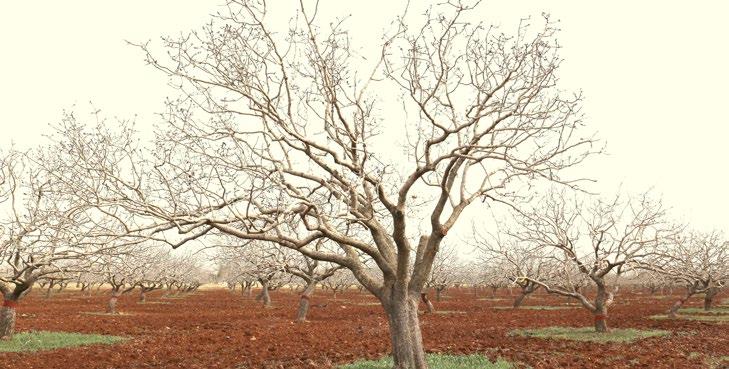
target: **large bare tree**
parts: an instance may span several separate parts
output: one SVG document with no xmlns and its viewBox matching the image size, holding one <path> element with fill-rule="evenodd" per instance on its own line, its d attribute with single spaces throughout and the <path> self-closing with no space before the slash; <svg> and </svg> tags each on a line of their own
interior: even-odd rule
<svg viewBox="0 0 729 369">
<path fill-rule="evenodd" d="M 563 92 L 557 85 L 560 60 L 553 24 L 547 19 L 536 29 L 523 22 L 512 36 L 474 21 L 474 6 L 461 2 L 442 3 L 417 16 L 407 13 L 395 19 L 392 29 L 384 34 L 379 49 L 363 63 L 344 21 L 317 20 L 317 3 L 300 2 L 298 11 L 285 30 L 272 27 L 265 0 L 228 1 L 227 11 L 216 14 L 204 28 L 182 36 L 164 38 L 162 53 L 149 44 L 140 45 L 151 65 L 168 75 L 182 96 L 169 102 L 154 148 L 144 153 L 123 121 L 115 131 L 103 125 L 87 130 L 70 115 L 59 126 L 59 141 L 68 150 L 70 166 L 58 176 L 74 193 L 102 207 L 120 207 L 138 215 L 136 230 L 176 246 L 210 234 L 226 234 L 245 240 L 260 240 L 300 252 L 311 259 L 338 264 L 351 270 L 357 280 L 379 299 L 388 317 L 395 367 L 403 369 L 426 368 L 417 305 L 441 243 L 469 206 L 483 202 L 515 204 L 533 180 L 556 181 L 573 187 L 577 183 L 560 175 L 561 170 L 581 163 L 594 150 L 591 135 L 582 131 L 581 95 Z M 312 246 L 322 239 L 337 246 L 320 251 Z M 376 265 L 379 273 L 368 273 L 368 261 Z"/>
</svg>

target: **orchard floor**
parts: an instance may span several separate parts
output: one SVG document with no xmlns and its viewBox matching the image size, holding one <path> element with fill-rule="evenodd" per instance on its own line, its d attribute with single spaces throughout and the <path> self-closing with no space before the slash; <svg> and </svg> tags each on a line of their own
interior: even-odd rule
<svg viewBox="0 0 729 369">
<path fill-rule="evenodd" d="M 160 291 L 149 294 L 147 305 L 136 303 L 136 294 L 125 295 L 119 301 L 120 317 L 88 313 L 103 312 L 107 298 L 104 294 L 84 296 L 77 292 L 63 292 L 47 300 L 39 293 L 27 297 L 18 307 L 17 331 L 39 330 L 110 334 L 130 337 L 127 341 L 117 344 L 80 347 L 33 353 L 0 353 L 0 368 L 44 369 L 49 368 L 225 368 L 246 369 L 269 368 L 324 368 L 365 358 L 376 358 L 389 353 L 387 321 L 375 298 L 352 291 L 340 296 L 335 302 L 327 292 L 317 291 L 311 302 L 327 306 L 311 308 L 308 323 L 296 324 L 292 321 L 298 302 L 295 294 L 281 291 L 273 292 L 274 308 L 264 309 L 255 301 L 222 289 L 201 291 L 183 298 L 163 299 Z M 644 294 L 621 293 L 610 313 L 609 325 L 613 327 L 669 330 L 673 333 L 668 338 L 651 338 L 628 344 L 602 344 L 531 338 L 508 335 L 512 329 L 554 326 L 588 326 L 593 319 L 585 310 L 560 298 L 542 295 L 527 298 L 525 305 L 564 306 L 568 309 L 494 309 L 495 306 L 508 306 L 512 300 L 505 294 L 494 300 L 484 291 L 478 297 L 469 291 L 450 291 L 442 302 L 434 302 L 443 313 L 423 315 L 421 321 L 427 351 L 447 353 L 482 353 L 492 358 L 504 358 L 538 368 L 704 368 L 708 359 L 729 356 L 729 324 L 684 320 L 655 320 L 647 317 L 665 312 L 675 297 L 660 298 Z M 697 300 L 688 305 L 695 306 L 701 301 Z"/>
</svg>

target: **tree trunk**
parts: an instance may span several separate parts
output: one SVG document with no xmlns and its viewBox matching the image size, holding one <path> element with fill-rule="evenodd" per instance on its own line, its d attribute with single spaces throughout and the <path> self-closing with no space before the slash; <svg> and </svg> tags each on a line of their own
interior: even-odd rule
<svg viewBox="0 0 729 369">
<path fill-rule="evenodd" d="M 334 290 L 333 288 L 333 300 L 337 300 L 338 289 L 337 291 L 336 287 Z"/>
<path fill-rule="evenodd" d="M 693 290 L 689 290 L 685 296 L 681 298 L 673 304 L 669 311 L 668 316 L 670 318 L 676 318 L 678 310 L 682 307 L 685 302 L 694 294 Z"/>
<path fill-rule="evenodd" d="M 598 285 L 596 297 L 595 302 L 595 310 L 593 311 L 594 319 L 594 323 L 595 331 L 601 333 L 605 333 L 608 331 L 607 320 L 607 307 L 609 304 L 608 299 L 612 298 L 608 294 L 606 289 L 604 285 Z"/>
<path fill-rule="evenodd" d="M 11 299 L 7 299 L 3 301 L 3 304 L 0 308 L 0 340 L 10 340 L 14 333 L 16 314 L 15 308 L 17 303 L 17 301 Z"/>
<path fill-rule="evenodd" d="M 714 287 L 712 287 L 706 291 L 704 298 L 704 310 L 706 311 L 710 311 L 712 307 L 714 297 L 718 294 L 719 290 L 718 288 Z"/>
<path fill-rule="evenodd" d="M 296 322 L 305 322 L 308 312 L 310 304 L 310 298 L 314 291 L 315 290 L 316 282 L 309 282 L 304 289 L 300 297 L 299 308 L 298 307 Z"/>
<path fill-rule="evenodd" d="M 114 314 L 114 315 L 118 314 L 117 307 L 118 297 L 122 294 L 118 291 L 116 291 L 112 290 L 111 296 L 108 302 L 107 309 L 107 313 L 110 314 Z"/>
<path fill-rule="evenodd" d="M 491 287 L 492 292 L 491 294 L 492 298 L 496 298 L 497 292 L 498 287 Z"/>
<path fill-rule="evenodd" d="M 519 308 L 523 302 L 523 301 L 526 297 L 528 293 L 527 292 L 523 292 L 515 298 L 513 304 L 513 308 Z"/>
<path fill-rule="evenodd" d="M 144 288 L 143 288 L 140 290 L 139 303 L 145 303 L 146 301 L 146 292 Z"/>
<path fill-rule="evenodd" d="M 437 288 L 436 291 L 436 300 L 437 302 L 441 302 L 443 289 L 441 288 Z"/>
<path fill-rule="evenodd" d="M 594 313 L 594 323 L 595 331 L 597 332 L 604 333 L 608 331 L 607 320 L 607 314 L 606 310 L 608 309 L 603 308 L 602 311 L 596 310 Z"/>
<path fill-rule="evenodd" d="M 426 306 L 426 312 L 429 313 L 434 313 L 435 311 L 435 309 L 433 305 L 429 299 L 428 298 L 427 293 L 421 293 L 421 300 Z"/>
<path fill-rule="evenodd" d="M 418 301 L 416 296 L 391 296 L 388 300 L 383 301 L 383 306 L 387 314 L 388 318 L 394 362 L 394 369 L 427 369 L 428 367 L 426 362 L 418 316 Z"/>
<path fill-rule="evenodd" d="M 270 307 L 271 305 L 271 301 L 269 293 L 268 282 L 269 281 L 260 281 L 260 282 L 262 286 L 262 290 L 257 298 L 257 300 L 261 300 L 263 302 L 263 306 L 266 307 Z"/>
</svg>

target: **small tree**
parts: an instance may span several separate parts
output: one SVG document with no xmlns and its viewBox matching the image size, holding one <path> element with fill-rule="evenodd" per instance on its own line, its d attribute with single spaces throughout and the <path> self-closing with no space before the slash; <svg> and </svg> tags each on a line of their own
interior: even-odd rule
<svg viewBox="0 0 729 369">
<path fill-rule="evenodd" d="M 48 286 L 48 297 L 55 286 L 61 287 L 89 265 L 89 260 L 99 253 L 114 253 L 114 245 L 121 240 L 108 234 L 118 233 L 113 227 L 119 223 L 108 213 L 96 212 L 77 198 L 62 192 L 55 192 L 58 188 L 47 170 L 37 165 L 31 156 L 16 151 L 4 156 L 0 155 L 0 249 L 0 291 L 3 297 L 3 304 L 0 308 L 0 339 L 10 339 L 14 332 L 16 314 L 15 309 L 21 299 L 38 283 Z M 52 168 L 52 163 L 46 163 Z"/>
<path fill-rule="evenodd" d="M 296 322 L 305 322 L 310 305 L 310 300 L 318 284 L 327 280 L 343 267 L 335 264 L 323 262 L 309 258 L 300 254 L 292 254 L 286 261 L 284 265 L 284 270 L 288 273 L 303 280 L 304 284 L 304 288 L 300 295 L 299 307 L 297 311 Z"/>
<path fill-rule="evenodd" d="M 270 291 L 276 289 L 290 281 L 290 275 L 285 271 L 289 255 L 282 252 L 283 251 L 269 243 L 253 241 L 247 243 L 243 246 L 225 246 L 220 248 L 217 258 L 225 263 L 231 269 L 231 273 L 237 281 L 245 281 L 244 285 L 248 283 L 247 281 L 255 281 L 260 285 L 261 289 L 260 293 L 256 296 L 256 301 L 261 301 L 264 307 L 270 307 L 272 303 L 270 295 Z M 252 286 L 252 283 L 247 285 Z"/>
<path fill-rule="evenodd" d="M 669 317 L 676 317 L 678 311 L 688 299 L 697 294 L 704 294 L 704 310 L 710 310 L 715 296 L 729 283 L 729 242 L 725 241 L 722 234 L 718 232 L 704 233 L 694 231 L 683 234 L 677 235 L 661 246 L 660 252 L 653 260 L 649 268 L 685 285 L 687 290 L 682 297 L 672 305 L 669 311 Z"/>
<path fill-rule="evenodd" d="M 345 269 L 338 269 L 333 275 L 322 282 L 323 287 L 332 292 L 332 299 L 337 300 L 338 294 L 347 290 L 354 286 L 359 286 L 358 282 L 351 273 L 351 272 Z"/>
<path fill-rule="evenodd" d="M 676 229 L 666 224 L 664 210 L 660 202 L 652 201 L 647 194 L 624 201 L 618 195 L 611 201 L 596 200 L 592 204 L 568 200 L 563 193 L 553 192 L 530 211 L 517 214 L 518 228 L 507 232 L 516 241 L 545 251 L 557 264 L 548 278 L 535 278 L 524 275 L 523 279 L 539 284 L 548 292 L 576 299 L 593 314 L 596 332 L 607 332 L 607 312 L 619 287 L 618 280 L 623 273 L 639 267 L 653 255 L 657 246 L 674 234 Z M 588 278 L 596 289 L 596 295 L 592 301 L 577 287 L 572 279 L 573 269 Z"/>
<path fill-rule="evenodd" d="M 521 289 L 521 293 L 513 301 L 513 308 L 519 308 L 527 297 L 536 291 L 541 285 L 535 281 L 544 280 L 551 262 L 546 256 L 544 248 L 529 244 L 516 241 L 514 239 L 502 240 L 497 237 L 492 236 L 488 238 L 477 236 L 478 242 L 477 246 L 481 253 L 481 257 L 485 261 L 484 265 L 490 268 L 493 264 L 498 266 L 499 275 L 496 280 L 507 279 Z"/>
<path fill-rule="evenodd" d="M 426 283 L 426 288 L 432 288 L 436 293 L 436 301 L 441 302 L 443 292 L 449 287 L 453 285 L 460 278 L 459 271 L 464 265 L 457 258 L 456 249 L 451 246 L 444 246 L 436 257 L 433 264 L 429 280 Z"/>
<path fill-rule="evenodd" d="M 144 256 L 146 260 L 146 266 L 138 271 L 140 272 L 135 276 L 134 285 L 139 288 L 139 303 L 146 303 L 147 293 L 164 288 L 166 282 L 171 272 L 178 267 L 174 261 L 173 257 L 167 251 L 161 250 L 153 250 Z"/>
</svg>

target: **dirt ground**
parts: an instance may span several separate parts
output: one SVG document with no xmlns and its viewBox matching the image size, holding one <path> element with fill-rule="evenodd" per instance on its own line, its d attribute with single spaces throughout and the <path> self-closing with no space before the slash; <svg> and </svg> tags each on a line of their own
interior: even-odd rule
<svg viewBox="0 0 729 369">
<path fill-rule="evenodd" d="M 103 312 L 107 298 L 104 294 L 84 296 L 77 292 L 64 292 L 46 300 L 40 292 L 27 297 L 18 307 L 17 330 L 45 330 L 111 334 L 129 337 L 129 341 L 111 346 L 90 346 L 35 353 L 0 353 L 0 368 L 46 369 L 51 368 L 230 368 L 243 369 L 266 368 L 323 368 L 364 358 L 374 358 L 387 354 L 389 349 L 387 323 L 381 308 L 373 297 L 352 291 L 333 299 L 328 293 L 317 291 L 311 302 L 327 306 L 312 308 L 308 323 L 294 324 L 297 296 L 292 293 L 273 291 L 274 308 L 265 309 L 250 299 L 222 290 L 201 291 L 183 298 L 165 299 L 160 291 L 148 294 L 148 304 L 138 304 L 135 293 L 120 298 L 119 309 L 125 315 L 111 316 L 87 313 Z M 460 353 L 483 353 L 492 358 L 502 357 L 540 368 L 701 368 L 706 355 L 717 357 L 729 355 L 729 331 L 726 324 L 684 320 L 651 320 L 647 316 L 664 313 L 675 298 L 626 293 L 621 293 L 609 315 L 610 327 L 666 329 L 674 333 L 668 338 L 652 338 L 629 344 L 602 344 L 517 337 L 508 334 L 511 329 L 553 326 L 585 326 L 591 324 L 591 315 L 580 307 L 568 304 L 564 298 L 540 295 L 527 298 L 525 305 L 561 305 L 569 308 L 562 310 L 528 310 L 494 309 L 495 306 L 509 306 L 511 301 L 505 290 L 499 299 L 490 299 L 490 292 L 448 291 L 446 300 L 435 304 L 443 313 L 422 316 L 425 345 L 429 352 Z M 700 298 L 689 305 L 698 306 Z"/>
</svg>

